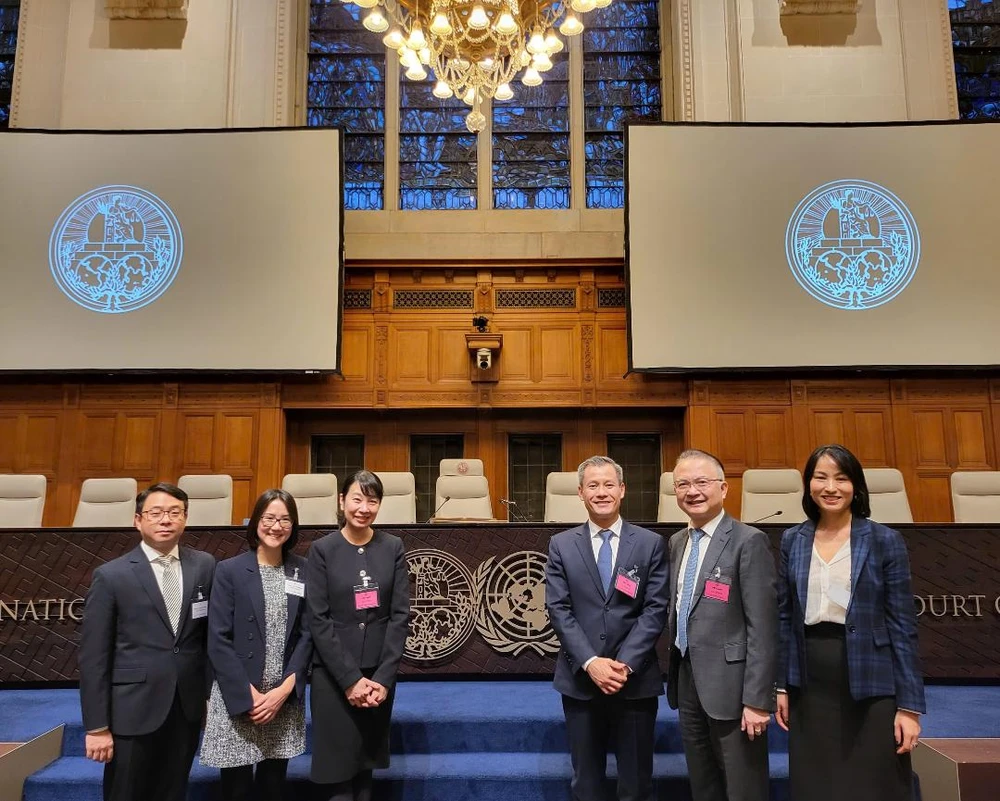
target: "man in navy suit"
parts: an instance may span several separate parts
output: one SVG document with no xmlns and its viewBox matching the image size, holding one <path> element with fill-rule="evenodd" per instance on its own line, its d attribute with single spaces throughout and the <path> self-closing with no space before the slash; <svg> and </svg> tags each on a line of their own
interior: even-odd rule
<svg viewBox="0 0 1000 801">
<path fill-rule="evenodd" d="M 104 801 L 184 801 L 190 769 L 197 745 L 208 690 L 206 648 L 208 602 L 216 560 L 209 554 L 178 546 L 185 527 L 188 504 L 187 494 L 172 484 L 156 484 L 137 495 L 135 523 L 142 540 L 134 550 L 96 569 L 86 598 L 78 658 L 86 756 L 104 764 Z"/>
<path fill-rule="evenodd" d="M 546 608 L 562 647 L 555 668 L 554 686 L 562 695 L 573 768 L 572 790 L 575 801 L 604 801 L 608 748 L 613 736 L 618 770 L 618 801 L 649 801 L 653 800 L 652 767 L 655 720 L 663 683 L 655 646 L 666 622 L 669 575 L 666 544 L 660 535 L 624 522 L 619 513 L 625 489 L 621 467 L 608 457 L 594 455 L 578 466 L 579 494 L 590 516 L 585 524 L 559 533 L 551 538 L 546 573 Z"/>
</svg>

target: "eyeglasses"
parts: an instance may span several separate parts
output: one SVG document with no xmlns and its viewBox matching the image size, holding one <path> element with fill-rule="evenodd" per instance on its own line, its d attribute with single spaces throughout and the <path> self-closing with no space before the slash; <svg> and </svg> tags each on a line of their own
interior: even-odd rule
<svg viewBox="0 0 1000 801">
<path fill-rule="evenodd" d="M 710 479 L 708 478 L 699 478 L 691 481 L 687 480 L 674 481 L 674 493 L 683 493 L 692 488 L 702 491 L 707 490 L 712 483 L 719 482 L 724 482 L 725 479 L 717 478 Z"/>
<path fill-rule="evenodd" d="M 185 510 L 178 508 L 167 509 L 156 508 L 144 511 L 140 514 L 151 522 L 160 522 L 165 516 L 171 521 L 175 521 L 179 520 L 185 516 Z"/>
<path fill-rule="evenodd" d="M 270 529 L 277 523 L 283 529 L 291 529 L 293 524 L 291 517 L 276 517 L 272 515 L 265 515 L 260 518 L 260 523 L 266 528 Z"/>
</svg>

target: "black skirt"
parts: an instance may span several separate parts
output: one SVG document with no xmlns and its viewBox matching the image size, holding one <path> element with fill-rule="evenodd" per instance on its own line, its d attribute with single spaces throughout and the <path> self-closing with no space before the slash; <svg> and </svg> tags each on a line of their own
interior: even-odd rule
<svg viewBox="0 0 1000 801">
<path fill-rule="evenodd" d="M 897 755 L 894 728 L 896 705 L 894 695 L 855 700 L 850 691 L 844 626 L 828 623 L 805 627 L 805 687 L 789 687 L 789 760 L 791 801 L 913 801 L 910 754 Z"/>
<path fill-rule="evenodd" d="M 310 704 L 312 716 L 312 746 L 311 779 L 314 783 L 331 784 L 349 780 L 362 771 L 389 767 L 389 732 L 394 689 L 390 690 L 387 699 L 376 708 L 358 708 L 349 704 L 344 692 L 323 667 L 314 664 L 311 683 Z M 374 674 L 374 669 L 362 669 L 363 674 L 369 679 Z"/>
</svg>

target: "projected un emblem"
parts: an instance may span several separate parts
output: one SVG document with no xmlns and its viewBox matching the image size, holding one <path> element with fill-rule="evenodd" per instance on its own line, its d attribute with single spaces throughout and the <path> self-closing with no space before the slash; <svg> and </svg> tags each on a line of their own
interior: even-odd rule
<svg viewBox="0 0 1000 801">
<path fill-rule="evenodd" d="M 860 180 L 841 180 L 822 185 L 801 200 L 790 219 L 786 233 L 786 256 L 793 274 L 800 285 L 817 300 L 833 308 L 857 310 L 873 308 L 891 301 L 905 289 L 915 275 L 920 255 L 920 241 L 917 226 L 907 207 L 890 191 L 876 184 Z"/>
<path fill-rule="evenodd" d="M 152 303 L 166 291 L 176 277 L 182 260 L 183 242 L 179 223 L 169 207 L 156 196 L 140 188 L 123 185 L 111 185 L 97 188 L 79 197 L 62 212 L 51 233 L 49 247 L 50 268 L 57 285 L 74 302 L 95 312 L 114 314 L 130 312 Z"/>
</svg>

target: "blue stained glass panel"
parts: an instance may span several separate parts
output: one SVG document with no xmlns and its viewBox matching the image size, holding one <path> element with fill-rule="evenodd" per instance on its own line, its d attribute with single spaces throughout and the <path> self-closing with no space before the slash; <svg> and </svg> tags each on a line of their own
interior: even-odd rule
<svg viewBox="0 0 1000 801">
<path fill-rule="evenodd" d="M 960 118 L 968 120 L 991 119 L 1000 119 L 1000 4 L 987 0 L 950 0 L 949 5 L 952 30 L 952 40 Z"/>
<path fill-rule="evenodd" d="M 644 120 L 659 121 L 662 117 L 660 53 L 659 3 L 654 0 L 616 0 L 610 6 L 593 12 L 583 36 L 584 70 L 584 106 L 586 207 L 591 208 L 621 208 L 624 204 L 624 160 L 623 133 L 626 122 Z"/>
<path fill-rule="evenodd" d="M 344 130 L 344 205 L 347 210 L 376 210 L 384 208 L 385 142 L 385 50 L 380 37 L 365 30 L 361 24 L 361 8 L 343 5 L 337 0 L 311 0 L 310 16 L 307 97 L 307 125 L 318 127 L 336 127 Z"/>
<path fill-rule="evenodd" d="M 9 121 L 18 27 L 20 14 L 20 0 L 0 0 L 0 128 L 9 128 Z"/>
</svg>

